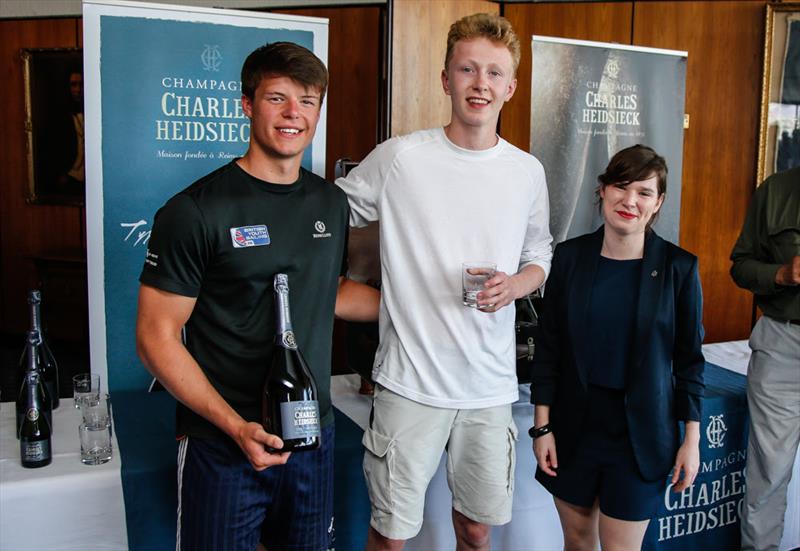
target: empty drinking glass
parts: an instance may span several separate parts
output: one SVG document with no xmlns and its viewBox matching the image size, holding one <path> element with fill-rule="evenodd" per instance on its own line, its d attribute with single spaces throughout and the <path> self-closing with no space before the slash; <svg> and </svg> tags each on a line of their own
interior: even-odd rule
<svg viewBox="0 0 800 551">
<path fill-rule="evenodd" d="M 80 406 L 83 423 L 87 425 L 102 426 L 107 426 L 111 424 L 111 408 L 109 396 L 105 393 L 100 393 L 97 395 L 91 395 L 83 398 Z"/>
<path fill-rule="evenodd" d="M 73 385 L 74 408 L 79 409 L 83 401 L 89 399 L 99 399 L 100 385 L 100 376 L 89 373 L 81 373 L 72 377 Z"/>
<path fill-rule="evenodd" d="M 112 456 L 112 446 L 111 429 L 110 425 L 89 425 L 82 423 L 79 427 L 79 433 L 81 449 L 81 462 L 87 465 L 97 465 L 105 463 L 111 460 Z"/>
</svg>

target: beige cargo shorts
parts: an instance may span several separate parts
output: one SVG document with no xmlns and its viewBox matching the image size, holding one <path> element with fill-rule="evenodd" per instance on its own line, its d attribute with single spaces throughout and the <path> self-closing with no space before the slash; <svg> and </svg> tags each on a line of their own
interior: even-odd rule
<svg viewBox="0 0 800 551">
<path fill-rule="evenodd" d="M 429 483 L 438 468 L 443 452 L 447 452 L 447 479 L 453 496 L 452 507 L 473 521 L 491 525 L 505 524 L 511 520 L 517 429 L 514 425 L 511 404 L 479 409 L 450 409 L 428 406 L 408 399 L 376 385 L 370 425 L 365 432 L 362 441 L 365 448 L 364 471 L 371 503 L 371 526 L 385 537 L 393 539 L 408 539 L 415 536 L 422 527 L 425 494 Z"/>
</svg>

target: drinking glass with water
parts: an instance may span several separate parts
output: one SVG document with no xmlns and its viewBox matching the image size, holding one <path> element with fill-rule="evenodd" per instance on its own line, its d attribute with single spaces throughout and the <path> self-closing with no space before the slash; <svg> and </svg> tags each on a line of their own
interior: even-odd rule
<svg viewBox="0 0 800 551">
<path fill-rule="evenodd" d="M 476 261 L 462 263 L 462 301 L 464 305 L 473 308 L 479 308 L 477 296 L 480 291 L 484 290 L 486 281 L 495 275 L 496 271 L 496 264 L 491 262 L 483 261 Z"/>
</svg>

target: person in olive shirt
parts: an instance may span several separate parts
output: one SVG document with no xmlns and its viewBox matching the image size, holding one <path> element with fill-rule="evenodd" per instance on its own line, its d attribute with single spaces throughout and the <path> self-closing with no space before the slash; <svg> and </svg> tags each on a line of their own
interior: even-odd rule
<svg viewBox="0 0 800 551">
<path fill-rule="evenodd" d="M 177 549 L 254 550 L 260 539 L 269 549 L 320 551 L 331 548 L 334 432 L 330 397 L 331 343 L 334 314 L 353 321 L 377 320 L 379 294 L 375 289 L 344 279 L 349 208 L 343 191 L 300 167 L 304 150 L 312 143 L 327 85 L 327 69 L 310 51 L 290 42 L 278 42 L 261 47 L 249 55 L 242 69 L 242 109 L 251 121 L 250 145 L 244 156 L 205 176 L 169 200 L 156 214 L 141 278 L 137 324 L 137 349 L 146 367 L 177 400 L 178 466 Z M 317 381 L 322 429 L 321 448 L 296 454 L 266 452 L 265 447 L 281 449 L 280 437 L 267 433 L 260 423 L 261 393 L 275 342 L 273 274 L 288 274 L 295 336 Z"/>
<path fill-rule="evenodd" d="M 747 397 L 750 416 L 749 438 L 746 469 L 747 485 L 741 525 L 742 550 L 777 550 L 782 536 L 787 489 L 800 439 L 800 167 L 769 176 L 755 192 L 740 235 L 733 249 L 731 275 L 737 285 L 754 293 L 756 302 L 763 314 L 754 327 L 749 342 L 752 352 L 748 369 Z"/>
</svg>

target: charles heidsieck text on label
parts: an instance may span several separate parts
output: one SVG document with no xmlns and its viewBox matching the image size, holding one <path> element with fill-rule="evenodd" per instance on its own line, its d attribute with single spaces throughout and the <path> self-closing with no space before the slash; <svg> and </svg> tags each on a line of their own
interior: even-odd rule
<svg viewBox="0 0 800 551">
<path fill-rule="evenodd" d="M 46 460 L 50 455 L 50 440 L 42 440 L 40 441 L 25 442 L 22 447 L 22 462 L 38 462 Z"/>
<path fill-rule="evenodd" d="M 308 401 L 296 401 L 280 403 L 282 428 L 282 438 L 285 440 L 300 439 L 304 439 L 320 435 L 320 428 L 318 402 L 314 400 Z"/>
</svg>

